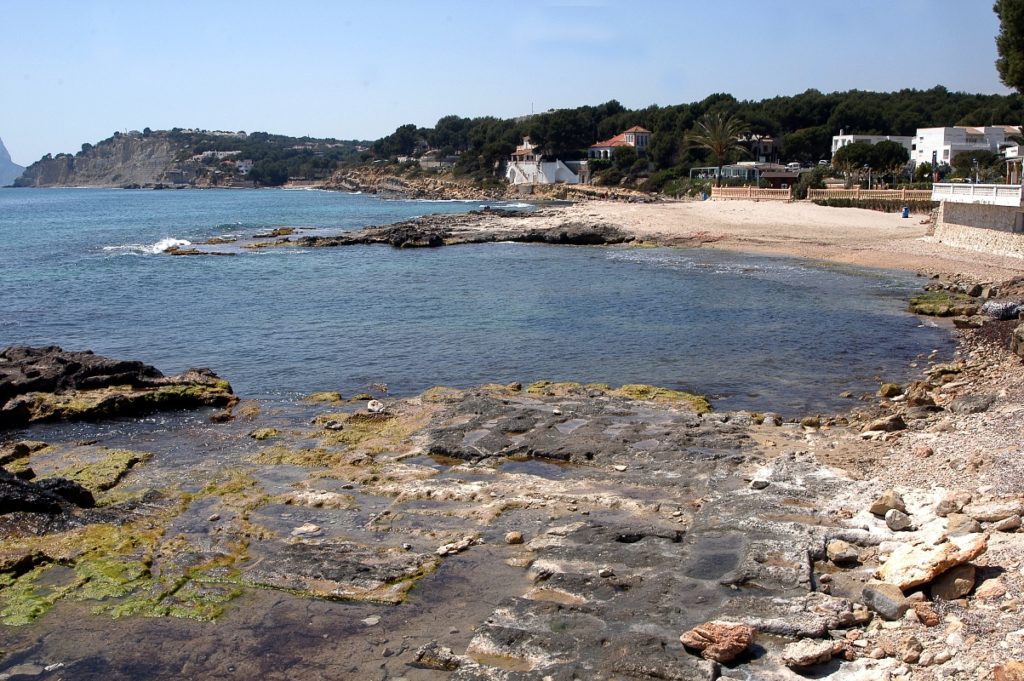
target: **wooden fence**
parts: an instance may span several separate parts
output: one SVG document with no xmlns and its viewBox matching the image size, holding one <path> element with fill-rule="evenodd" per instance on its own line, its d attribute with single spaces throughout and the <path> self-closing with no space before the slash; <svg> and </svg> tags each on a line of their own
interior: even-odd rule
<svg viewBox="0 0 1024 681">
<path fill-rule="evenodd" d="M 808 189 L 807 200 L 826 199 L 873 199 L 915 201 L 932 201 L 932 190 L 909 190 L 905 189 L 893 190 L 868 190 L 857 188 L 850 189 Z"/>
<path fill-rule="evenodd" d="M 788 201 L 792 200 L 792 193 L 791 189 L 763 189 L 755 187 L 712 187 L 711 199 L 735 199 L 758 200 L 777 200 Z"/>
</svg>

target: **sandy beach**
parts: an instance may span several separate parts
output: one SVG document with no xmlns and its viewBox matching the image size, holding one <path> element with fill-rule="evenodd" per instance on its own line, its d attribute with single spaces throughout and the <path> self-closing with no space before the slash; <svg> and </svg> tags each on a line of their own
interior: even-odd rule
<svg viewBox="0 0 1024 681">
<path fill-rule="evenodd" d="M 929 215 L 913 214 L 904 220 L 900 215 L 855 208 L 830 208 L 807 203 L 735 201 L 674 202 L 641 204 L 593 201 L 551 211 L 553 222 L 579 221 L 611 223 L 623 227 L 642 239 L 666 243 L 700 243 L 701 247 L 792 256 L 865 266 L 946 274 L 961 274 L 974 279 L 997 281 L 1024 274 L 1024 260 L 947 246 L 928 235 L 930 219 Z"/>
</svg>

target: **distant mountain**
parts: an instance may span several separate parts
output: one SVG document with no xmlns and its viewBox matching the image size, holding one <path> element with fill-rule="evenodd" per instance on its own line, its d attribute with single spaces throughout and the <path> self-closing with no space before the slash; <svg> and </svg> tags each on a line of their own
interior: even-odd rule
<svg viewBox="0 0 1024 681">
<path fill-rule="evenodd" d="M 10 155 L 3 143 L 2 139 L 0 139 L 0 187 L 9 186 L 22 174 L 25 168 L 12 162 Z"/>
</svg>

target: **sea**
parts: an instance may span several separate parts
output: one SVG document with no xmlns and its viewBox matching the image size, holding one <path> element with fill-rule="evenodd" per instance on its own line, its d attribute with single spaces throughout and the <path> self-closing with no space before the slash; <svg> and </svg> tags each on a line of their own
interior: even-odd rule
<svg viewBox="0 0 1024 681">
<path fill-rule="evenodd" d="M 531 209 L 527 203 L 386 200 L 369 195 L 313 190 L 137 190 L 133 189 L 0 189 L 0 347 L 15 344 L 51 345 L 151 363 L 168 375 L 192 367 L 207 367 L 228 380 L 242 398 L 290 402 L 314 391 L 337 390 L 347 397 L 386 384 L 389 395 L 408 396 L 437 385 L 456 387 L 541 380 L 654 384 L 709 395 L 715 409 L 771 411 L 790 416 L 841 411 L 853 403 L 840 395 L 874 393 L 882 381 L 909 381 L 926 356 L 951 357 L 954 345 L 950 329 L 907 313 L 906 300 L 923 282 L 911 274 L 778 257 L 698 249 L 579 247 L 502 243 L 404 250 L 381 246 L 241 250 L 233 257 L 170 257 L 166 247 L 249 237 L 280 227 L 293 227 L 301 234 L 329 234 L 436 213 L 457 213 L 485 207 Z"/>
</svg>

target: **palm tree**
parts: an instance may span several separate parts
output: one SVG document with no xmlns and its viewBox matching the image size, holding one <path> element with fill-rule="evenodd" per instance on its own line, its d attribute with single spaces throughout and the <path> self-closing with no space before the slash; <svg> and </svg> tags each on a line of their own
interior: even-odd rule
<svg viewBox="0 0 1024 681">
<path fill-rule="evenodd" d="M 742 143 L 742 137 L 745 131 L 742 121 L 733 115 L 719 111 L 705 113 L 696 123 L 695 127 L 686 137 L 687 146 L 701 148 L 709 152 L 715 161 L 717 169 L 716 178 L 716 187 L 721 185 L 721 168 L 733 152 L 745 154 L 749 151 Z"/>
</svg>

